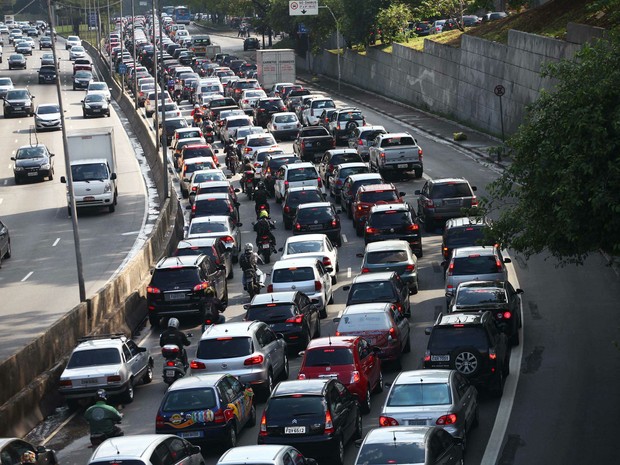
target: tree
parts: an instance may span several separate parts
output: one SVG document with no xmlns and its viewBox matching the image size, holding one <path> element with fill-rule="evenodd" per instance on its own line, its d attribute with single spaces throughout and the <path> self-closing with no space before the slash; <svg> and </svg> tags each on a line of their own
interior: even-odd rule
<svg viewBox="0 0 620 465">
<path fill-rule="evenodd" d="M 380 9 L 389 7 L 391 0 L 340 0 L 342 4 L 342 24 L 341 31 L 347 42 L 361 44 L 368 46 L 376 28 L 375 24 L 377 15 Z"/>
<path fill-rule="evenodd" d="M 377 15 L 376 26 L 379 31 L 382 42 L 387 43 L 392 43 L 398 36 L 402 34 L 404 29 L 406 28 L 411 17 L 411 13 L 408 7 L 402 4 L 396 3 L 380 10 Z"/>
<path fill-rule="evenodd" d="M 620 37 L 611 33 L 608 41 L 598 41 L 583 48 L 573 60 L 566 60 L 548 66 L 543 75 L 558 80 L 554 92 L 542 92 L 538 100 L 529 107 L 529 113 L 521 127 L 507 143 L 513 162 L 502 176 L 489 185 L 490 197 L 483 201 L 490 211 L 499 211 L 499 220 L 495 222 L 496 232 L 504 244 L 528 256 L 545 250 L 562 263 L 581 263 L 588 254 L 601 249 L 612 255 L 620 255 Z"/>
<path fill-rule="evenodd" d="M 449 18 L 454 19 L 459 29 L 463 30 L 462 23 L 462 16 L 467 13 L 470 9 L 475 9 L 481 0 L 419 0 L 412 9 L 413 15 L 417 18 Z"/>
</svg>

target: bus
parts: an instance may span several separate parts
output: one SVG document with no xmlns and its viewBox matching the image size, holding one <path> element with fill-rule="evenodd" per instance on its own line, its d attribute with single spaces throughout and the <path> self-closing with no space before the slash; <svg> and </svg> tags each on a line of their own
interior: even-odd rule
<svg viewBox="0 0 620 465">
<path fill-rule="evenodd" d="M 185 6 L 176 6 L 173 12 L 172 17 L 175 23 L 180 24 L 185 24 L 190 25 L 191 14 L 189 8 Z"/>
<path fill-rule="evenodd" d="M 161 10 L 162 10 L 162 13 L 164 13 L 169 16 L 172 16 L 175 7 L 173 6 L 163 6 Z"/>
</svg>

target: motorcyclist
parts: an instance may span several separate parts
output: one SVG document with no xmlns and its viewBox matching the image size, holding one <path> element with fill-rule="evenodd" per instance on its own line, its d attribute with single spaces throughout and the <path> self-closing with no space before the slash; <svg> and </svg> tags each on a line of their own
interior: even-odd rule
<svg viewBox="0 0 620 465">
<path fill-rule="evenodd" d="M 176 318 L 170 318 L 167 329 L 160 335 L 160 348 L 167 344 L 175 344 L 181 351 L 181 355 L 183 363 L 187 368 L 188 365 L 187 354 L 184 347 L 190 345 L 190 342 L 187 336 L 179 330 L 179 320 Z"/>
<path fill-rule="evenodd" d="M 256 242 L 257 246 L 260 246 L 260 241 L 263 236 L 268 236 L 270 239 L 270 243 L 274 249 L 276 245 L 276 240 L 275 236 L 271 232 L 272 227 L 272 223 L 270 222 L 269 215 L 268 211 L 262 210 L 259 214 L 259 219 L 254 225 L 254 230 L 257 234 L 256 238 Z"/>
<path fill-rule="evenodd" d="M 231 170 L 232 174 L 235 174 L 235 167 L 232 166 L 232 162 L 235 161 L 236 163 L 237 151 L 235 141 L 230 137 L 226 142 L 224 150 L 225 151 L 226 163 L 227 167 Z"/>
<path fill-rule="evenodd" d="M 198 104 L 195 104 L 191 114 L 195 126 L 199 126 L 202 122 L 203 114 L 202 110 Z"/>
<path fill-rule="evenodd" d="M 258 263 L 264 264 L 263 260 L 258 254 L 254 252 L 254 246 L 250 243 L 246 243 L 244 247 L 244 253 L 239 258 L 239 264 L 243 271 L 251 269 L 259 274 L 261 273 L 258 267 Z"/>
<path fill-rule="evenodd" d="M 243 173 L 241 181 L 241 186 L 242 192 L 245 192 L 245 185 L 246 183 L 245 178 L 245 174 L 246 172 L 250 172 L 255 173 L 255 168 L 251 162 L 251 160 L 246 158 L 242 166 L 241 171 Z"/>
<path fill-rule="evenodd" d="M 258 218 L 259 213 L 261 210 L 261 206 L 265 206 L 265 210 L 269 213 L 270 212 L 270 208 L 268 203 L 268 199 L 269 195 L 264 183 L 261 181 L 257 183 L 257 187 L 254 192 L 255 208 L 255 212 Z"/>
<path fill-rule="evenodd" d="M 122 436 L 124 432 L 116 425 L 122 420 L 122 415 L 112 406 L 107 404 L 107 393 L 103 388 L 97 391 L 95 398 L 95 404 L 88 408 L 84 413 L 84 417 L 90 425 L 90 436 L 103 434 L 108 437 Z"/>
<path fill-rule="evenodd" d="M 207 304 L 206 306 L 207 310 L 205 315 L 203 327 L 203 332 L 207 322 L 211 322 L 208 324 L 220 324 L 225 322 L 225 316 L 221 314 L 226 309 L 223 303 L 217 296 L 214 289 L 210 286 L 205 290 L 205 294 L 207 298 Z"/>
<path fill-rule="evenodd" d="M 35 465 L 37 462 L 36 454 L 32 451 L 27 450 L 22 454 L 20 462 L 21 465 Z"/>
</svg>

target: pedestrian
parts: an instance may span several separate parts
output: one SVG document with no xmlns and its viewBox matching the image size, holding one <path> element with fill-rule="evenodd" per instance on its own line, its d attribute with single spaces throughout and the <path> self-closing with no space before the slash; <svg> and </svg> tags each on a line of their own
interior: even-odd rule
<svg viewBox="0 0 620 465">
<path fill-rule="evenodd" d="M 243 33 L 243 28 L 241 27 L 239 27 L 238 32 L 238 37 L 241 37 Z"/>
</svg>

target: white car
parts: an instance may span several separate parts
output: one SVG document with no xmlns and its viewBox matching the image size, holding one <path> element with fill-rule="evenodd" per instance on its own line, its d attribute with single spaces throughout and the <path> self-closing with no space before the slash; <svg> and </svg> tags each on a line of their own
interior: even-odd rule
<svg viewBox="0 0 620 465">
<path fill-rule="evenodd" d="M 246 136 L 244 143 L 241 149 L 242 156 L 246 158 L 252 158 L 255 150 L 259 148 L 279 148 L 278 144 L 272 134 L 266 133 L 262 134 L 251 134 Z"/>
<path fill-rule="evenodd" d="M 310 162 L 303 162 L 289 165 L 285 165 L 279 168 L 275 176 L 275 199 L 277 203 L 281 203 L 285 196 L 287 189 L 294 187 L 300 187 L 313 186 L 322 189 L 322 182 L 314 164 Z"/>
<path fill-rule="evenodd" d="M 327 97 L 319 97 L 312 99 L 308 102 L 307 107 L 303 110 L 301 119 L 303 123 L 309 126 L 316 125 L 319 123 L 320 116 L 325 109 L 332 108 L 336 108 L 335 102 L 331 98 Z"/>
<path fill-rule="evenodd" d="M 14 89 L 14 85 L 11 78 L 9 77 L 0 77 L 0 98 L 4 98 L 4 97 L 8 91 Z"/>
<path fill-rule="evenodd" d="M 304 293 L 315 303 L 319 306 L 321 319 L 327 316 L 327 308 L 328 303 L 333 303 L 333 294 L 332 279 L 330 275 L 332 267 L 323 265 L 322 260 L 311 257 L 309 258 L 293 258 L 277 261 L 273 266 L 271 273 L 271 284 L 268 285 L 267 292 L 299 291 Z"/>
<path fill-rule="evenodd" d="M 262 176 L 262 166 L 267 156 L 282 155 L 286 152 L 282 149 L 278 147 L 276 148 L 266 148 L 256 149 L 253 154 L 252 161 L 255 171 L 256 176 Z"/>
<path fill-rule="evenodd" d="M 71 35 L 73 36 L 68 36 L 66 40 L 66 50 L 70 50 L 73 46 L 81 46 L 81 40 L 79 36 L 75 36 Z"/>
<path fill-rule="evenodd" d="M 110 89 L 107 84 L 106 82 L 91 82 L 88 86 L 87 91 L 86 89 L 87 94 L 92 93 L 98 93 L 103 94 L 109 101 L 111 98 L 111 94 Z"/>
<path fill-rule="evenodd" d="M 302 126 L 298 119 L 296 114 L 292 112 L 281 112 L 272 114 L 271 120 L 267 124 L 267 130 L 273 135 L 276 140 L 281 140 L 285 138 L 295 139 L 297 136 Z"/>
<path fill-rule="evenodd" d="M 162 114 L 165 110 L 166 119 L 181 117 L 181 111 L 176 103 L 172 102 L 173 103 L 167 103 L 163 105 L 158 106 L 157 113 L 153 112 L 153 125 L 155 128 L 156 117 L 158 121 L 162 121 Z"/>
<path fill-rule="evenodd" d="M 76 45 L 72 46 L 69 52 L 69 60 L 73 61 L 74 60 L 80 58 L 85 58 L 86 56 L 86 52 L 83 46 L 79 45 Z"/>
<path fill-rule="evenodd" d="M 339 270 L 338 255 L 338 250 L 325 234 L 305 234 L 307 235 L 293 236 L 288 238 L 282 250 L 281 260 L 312 257 L 321 260 L 324 266 L 328 267 L 332 267 L 332 271 L 329 272 L 332 280 L 332 284 L 337 284 L 337 274 Z"/>
<path fill-rule="evenodd" d="M 200 170 L 193 172 L 190 178 L 189 183 L 189 195 L 190 203 L 193 203 L 193 199 L 200 184 L 204 182 L 215 181 L 226 181 L 228 180 L 226 176 L 222 170 L 218 168 L 219 169 L 212 169 Z"/>
<path fill-rule="evenodd" d="M 46 130 L 61 129 L 61 115 L 59 105 L 55 103 L 50 103 L 38 105 L 34 116 L 36 130 Z"/>
<path fill-rule="evenodd" d="M 257 100 L 261 98 L 267 98 L 267 95 L 264 90 L 260 89 L 248 89 L 243 91 L 240 98 L 238 102 L 239 106 L 246 114 L 251 115 L 253 111 L 254 106 Z"/>
<path fill-rule="evenodd" d="M 220 130 L 221 140 L 226 141 L 230 139 L 236 140 L 236 133 L 238 128 L 243 127 L 252 126 L 253 124 L 252 120 L 248 115 L 243 114 L 241 115 L 237 115 L 227 116 L 223 121 L 222 126 Z"/>
</svg>

